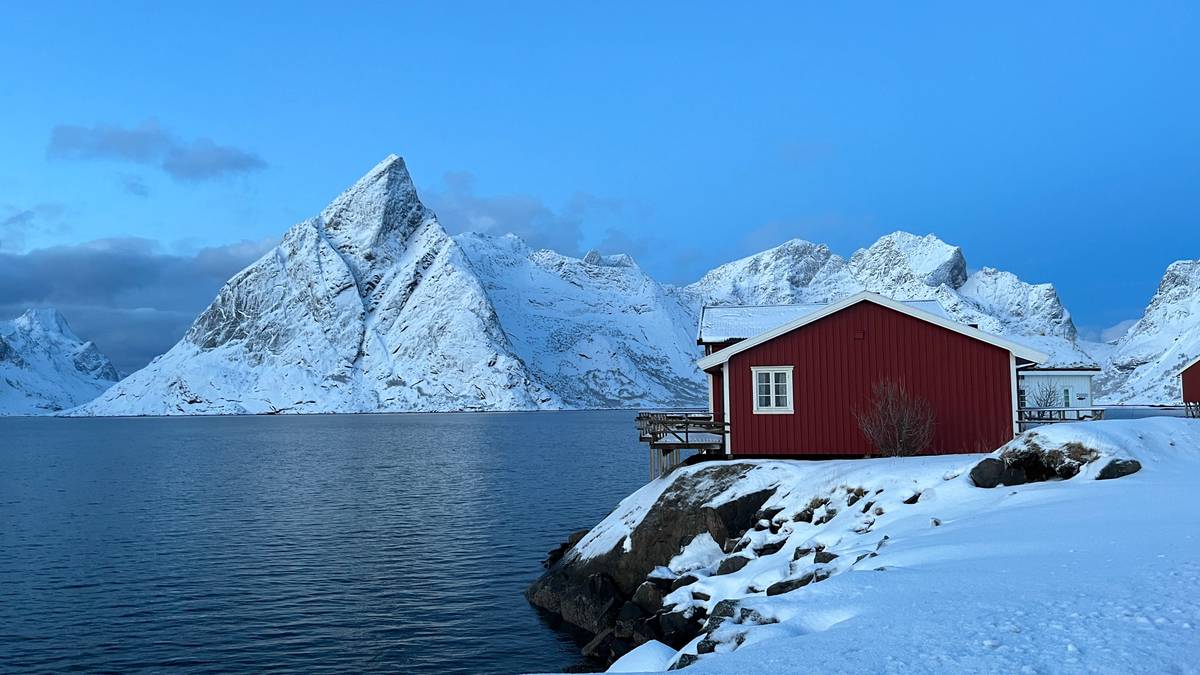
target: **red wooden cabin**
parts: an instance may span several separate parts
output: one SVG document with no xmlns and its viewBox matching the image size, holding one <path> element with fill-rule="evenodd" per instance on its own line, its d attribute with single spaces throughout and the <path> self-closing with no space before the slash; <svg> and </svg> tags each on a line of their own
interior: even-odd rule
<svg viewBox="0 0 1200 675">
<path fill-rule="evenodd" d="M 734 457 L 863 457 L 874 452 L 856 423 L 855 412 L 868 406 L 875 384 L 884 380 L 902 383 L 910 392 L 928 401 L 935 414 L 935 432 L 927 454 L 989 452 L 1012 439 L 1017 429 L 1017 369 L 1049 359 L 1043 353 L 946 318 L 936 303 L 902 303 L 865 291 L 832 305 L 765 308 L 769 323 L 792 311 L 794 318 L 749 338 L 710 333 L 707 337 L 718 345 L 698 362 L 710 380 L 710 405 L 715 420 L 727 423 L 723 450 Z M 746 311 L 752 333 L 761 312 Z M 701 343 L 706 338 L 702 320 Z"/>
<path fill-rule="evenodd" d="M 1182 395 L 1184 403 L 1200 403 L 1200 357 L 1197 357 L 1187 364 L 1182 370 L 1180 374 L 1182 389 Z"/>
</svg>

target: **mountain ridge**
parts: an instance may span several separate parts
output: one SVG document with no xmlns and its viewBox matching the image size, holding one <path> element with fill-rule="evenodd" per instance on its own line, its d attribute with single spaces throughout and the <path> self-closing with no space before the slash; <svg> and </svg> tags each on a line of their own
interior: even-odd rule
<svg viewBox="0 0 1200 675">
<path fill-rule="evenodd" d="M 1052 355 L 1052 366 L 1084 367 L 1098 364 L 1078 340 L 1078 330 L 1052 284 L 1028 284 L 1009 272 L 986 267 L 970 273 L 963 250 L 934 236 L 894 232 L 844 258 L 825 245 L 797 239 L 714 268 L 690 285 L 674 286 L 655 282 L 629 255 L 590 252 L 579 258 L 530 247 L 516 235 L 448 234 L 420 200 L 403 159 L 391 154 L 338 196 L 316 216 L 290 227 L 278 246 L 229 280 L 176 346 L 74 414 L 181 414 L 497 410 L 703 405 L 706 387 L 695 367 L 695 325 L 704 304 L 764 304 L 827 302 L 866 289 L 904 300 L 936 299 L 951 318 L 1027 343 Z"/>
</svg>

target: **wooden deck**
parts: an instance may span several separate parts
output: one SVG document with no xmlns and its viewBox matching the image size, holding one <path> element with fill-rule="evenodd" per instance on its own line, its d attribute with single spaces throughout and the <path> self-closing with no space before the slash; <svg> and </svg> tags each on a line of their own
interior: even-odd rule
<svg viewBox="0 0 1200 675">
<path fill-rule="evenodd" d="M 650 476 L 651 480 L 671 472 L 683 459 L 682 451 L 691 450 L 705 454 L 723 455 L 725 451 L 725 441 L 729 426 L 727 422 L 714 420 L 712 413 L 682 410 L 678 411 L 643 411 L 638 414 L 635 422 L 639 435 L 639 441 L 648 445 L 650 450 Z"/>
</svg>

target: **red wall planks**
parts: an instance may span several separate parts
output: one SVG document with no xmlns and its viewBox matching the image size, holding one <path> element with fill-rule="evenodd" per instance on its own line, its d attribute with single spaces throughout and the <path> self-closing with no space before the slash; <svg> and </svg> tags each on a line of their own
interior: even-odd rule
<svg viewBox="0 0 1200 675">
<path fill-rule="evenodd" d="M 902 381 L 911 392 L 929 401 L 937 416 L 934 440 L 927 454 L 938 454 L 992 451 L 1013 437 L 1010 353 L 1006 350 L 879 305 L 864 301 L 731 357 L 729 365 L 732 452 L 736 455 L 806 455 L 813 454 L 862 456 L 873 452 L 857 425 L 853 412 L 868 405 L 874 383 L 886 379 Z M 793 366 L 793 414 L 771 415 L 753 414 L 752 366 Z"/>
<path fill-rule="evenodd" d="M 723 374 L 720 369 L 716 369 L 710 372 L 712 379 L 712 386 L 710 390 L 711 402 L 711 407 L 714 416 L 713 420 L 719 422 L 723 421 L 724 410 L 723 381 Z"/>
<path fill-rule="evenodd" d="M 1183 400 L 1186 402 L 1200 402 L 1200 361 L 1183 372 L 1182 375 Z"/>
</svg>

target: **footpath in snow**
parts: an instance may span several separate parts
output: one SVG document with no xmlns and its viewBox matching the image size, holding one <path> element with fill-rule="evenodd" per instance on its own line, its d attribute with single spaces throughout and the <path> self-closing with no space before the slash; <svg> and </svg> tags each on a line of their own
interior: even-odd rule
<svg viewBox="0 0 1200 675">
<path fill-rule="evenodd" d="M 1047 481 L 977 488 L 970 474 L 983 458 L 977 455 L 822 462 L 763 461 L 713 463 L 684 468 L 630 496 L 576 545 L 530 590 L 531 600 L 580 625 L 612 616 L 617 607 L 593 603 L 599 564 L 608 570 L 619 598 L 636 584 L 607 634 L 601 625 L 583 626 L 598 633 L 593 649 L 606 640 L 633 647 L 613 664 L 609 672 L 650 672 L 682 667 L 697 673 L 863 672 L 878 673 L 945 672 L 1200 672 L 1200 512 L 1194 502 L 1200 482 L 1200 421 L 1158 418 L 1057 425 L 1025 434 L 991 457 L 1026 460 L 1023 469 L 1009 468 L 1004 481 L 1026 469 L 1029 479 L 1045 478 L 1042 463 L 1059 471 Z M 694 511 L 728 515 L 728 506 L 753 495 L 766 495 L 746 532 L 713 538 L 712 519 L 684 537 L 668 560 L 646 560 L 649 551 L 674 534 L 660 515 L 670 501 L 686 500 L 682 488 L 706 498 Z M 575 570 L 594 580 L 577 598 L 565 591 Z M 1096 479 L 1132 469 L 1134 459 L 1142 468 L 1113 481 Z"/>
</svg>

